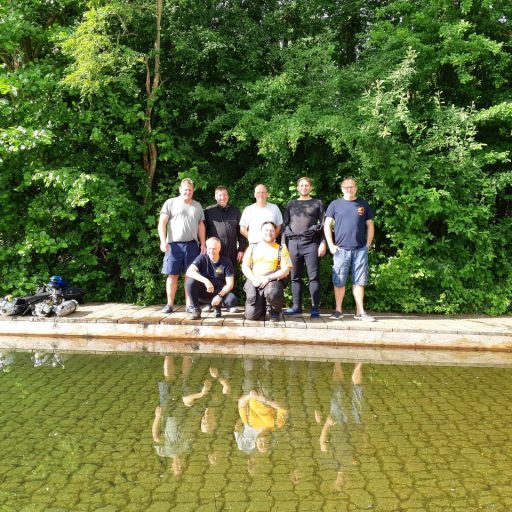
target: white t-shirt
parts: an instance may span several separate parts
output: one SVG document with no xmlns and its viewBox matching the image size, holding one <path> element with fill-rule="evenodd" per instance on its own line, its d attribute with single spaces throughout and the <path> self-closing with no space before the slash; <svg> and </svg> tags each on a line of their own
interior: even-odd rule
<svg viewBox="0 0 512 512">
<path fill-rule="evenodd" d="M 248 227 L 248 239 L 249 243 L 256 243 L 261 241 L 261 227 L 264 222 L 270 221 L 279 226 L 283 224 L 283 218 L 278 206 L 272 203 L 268 203 L 263 207 L 258 206 L 255 202 L 244 209 L 240 221 L 240 226 Z"/>
</svg>

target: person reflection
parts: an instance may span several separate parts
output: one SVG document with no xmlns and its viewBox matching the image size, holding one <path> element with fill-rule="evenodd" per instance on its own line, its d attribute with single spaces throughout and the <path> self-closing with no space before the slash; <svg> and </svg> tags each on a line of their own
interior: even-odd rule
<svg viewBox="0 0 512 512">
<path fill-rule="evenodd" d="M 264 395 L 261 391 L 256 390 L 252 390 L 239 398 L 238 403 L 238 409 L 240 418 L 235 427 L 234 435 L 238 446 L 241 451 L 249 454 L 256 450 L 260 453 L 265 454 L 269 454 L 272 442 L 272 432 L 283 427 L 287 419 L 288 411 L 280 404 Z"/>
<path fill-rule="evenodd" d="M 152 426 L 152 434 L 156 453 L 161 457 L 169 457 L 171 470 L 177 477 L 183 473 L 185 465 L 185 454 L 189 448 L 190 443 L 184 433 L 183 427 L 188 415 L 186 410 L 191 408 L 196 401 L 206 396 L 210 390 L 213 383 L 209 380 L 205 381 L 200 391 L 190 394 L 187 383 L 192 363 L 192 359 L 188 356 L 183 356 L 180 376 L 177 375 L 175 360 L 173 356 L 164 356 L 164 379 L 158 383 L 160 404 L 155 409 L 155 414 Z"/>
<path fill-rule="evenodd" d="M 210 396 L 207 405 L 201 418 L 200 427 L 201 432 L 206 434 L 215 432 L 218 426 L 217 415 L 218 417 L 218 411 L 226 396 L 230 395 L 231 391 L 231 385 L 227 377 L 221 374 L 217 367 L 210 366 L 209 373 L 213 381 L 210 381 Z"/>
<path fill-rule="evenodd" d="M 323 463 L 335 470 L 336 474 L 334 484 L 335 489 L 340 490 L 345 486 L 346 470 L 358 463 L 353 454 L 352 440 L 348 426 L 349 422 L 348 399 L 342 384 L 344 379 L 343 369 L 341 363 L 337 362 L 334 366 L 331 385 L 331 397 L 329 411 L 324 421 L 320 410 L 315 410 L 315 419 L 318 424 L 323 423 L 319 439 L 320 451 L 324 454 Z M 363 376 L 362 371 L 362 363 L 358 363 L 354 367 L 351 378 L 351 396 L 350 409 L 353 422 L 357 425 L 362 425 L 363 390 L 362 385 Z M 330 443 L 331 430 L 337 425 L 344 425 L 343 438 L 337 438 L 335 443 Z"/>
<path fill-rule="evenodd" d="M 217 366 L 212 365 L 209 369 L 209 373 L 213 383 L 201 420 L 200 429 L 203 434 L 211 436 L 212 440 L 209 444 L 209 449 L 207 459 L 208 464 L 212 466 L 226 461 L 226 448 L 224 432 L 221 430 L 231 429 L 225 420 L 225 403 L 231 396 L 231 385 L 228 367 L 221 371 Z M 219 425 L 222 418 L 223 422 Z"/>
</svg>

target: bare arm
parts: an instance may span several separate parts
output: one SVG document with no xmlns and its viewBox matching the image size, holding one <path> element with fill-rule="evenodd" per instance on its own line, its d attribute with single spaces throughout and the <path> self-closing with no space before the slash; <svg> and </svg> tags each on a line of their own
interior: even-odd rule
<svg viewBox="0 0 512 512">
<path fill-rule="evenodd" d="M 246 394 L 239 398 L 238 403 L 238 408 L 245 408 L 250 400 L 253 399 L 257 399 L 258 395 L 255 390 L 251 390 L 250 392 Z"/>
<path fill-rule="evenodd" d="M 330 415 L 326 420 L 324 425 L 323 425 L 319 440 L 320 446 L 320 450 L 323 452 L 327 452 L 328 437 L 329 431 L 332 425 L 336 424 L 335 423 L 331 417 Z"/>
<path fill-rule="evenodd" d="M 220 291 L 219 294 L 223 297 L 228 293 L 234 288 L 234 276 L 226 276 L 225 281 L 226 279 L 226 283 Z"/>
<path fill-rule="evenodd" d="M 248 227 L 246 226 L 240 226 L 240 231 L 241 235 L 248 239 Z"/>
<path fill-rule="evenodd" d="M 320 237 L 320 242 L 318 250 L 318 256 L 323 257 L 326 253 L 327 245 L 325 237 L 325 215 L 324 206 L 322 201 L 320 201 L 319 206 L 318 217 L 318 221 L 321 228 Z"/>
<path fill-rule="evenodd" d="M 206 238 L 206 228 L 205 224 L 203 220 L 202 219 L 199 223 L 198 228 L 198 236 L 200 244 L 201 249 L 201 253 L 204 254 L 206 253 L 206 244 L 205 246 Z"/>
<path fill-rule="evenodd" d="M 265 276 L 269 281 L 272 280 L 278 280 L 283 278 L 287 276 L 290 272 L 290 268 L 286 266 L 281 266 L 272 273 Z"/>
<path fill-rule="evenodd" d="M 259 393 L 255 390 L 251 390 L 250 392 L 246 394 L 239 398 L 238 405 L 239 409 L 245 407 L 251 399 L 256 400 L 263 404 L 275 409 L 283 409 L 275 400 L 271 400 L 265 397 L 263 394 Z"/>
<path fill-rule="evenodd" d="M 215 297 L 212 300 L 211 304 L 215 307 L 215 306 L 219 306 L 222 302 L 224 296 L 232 290 L 234 286 L 234 276 L 226 276 L 225 280 L 227 280 L 225 284 Z"/>
<path fill-rule="evenodd" d="M 252 284 L 256 287 L 260 286 L 262 281 L 260 277 L 255 276 L 252 270 L 249 265 L 242 263 L 241 270 L 242 268 L 242 272 L 246 278 L 250 280 Z"/>
<path fill-rule="evenodd" d="M 210 374 L 214 379 L 218 379 L 218 381 L 222 386 L 222 392 L 225 396 L 226 395 L 230 394 L 231 390 L 231 386 L 229 381 L 224 377 L 221 375 L 218 369 L 214 367 L 210 367 Z"/>
<path fill-rule="evenodd" d="M 318 250 L 318 256 L 321 257 L 325 256 L 326 252 L 326 241 L 324 240 L 322 240 L 319 245 Z"/>
<path fill-rule="evenodd" d="M 324 226 L 324 230 L 325 238 L 329 248 L 330 252 L 334 255 L 338 251 L 338 247 L 334 244 L 332 231 L 332 227 L 334 223 L 334 219 L 330 217 L 326 217 L 325 219 Z"/>
<path fill-rule="evenodd" d="M 367 233 L 367 247 L 370 248 L 374 238 L 375 229 L 373 220 L 368 220 L 366 221 Z"/>
<path fill-rule="evenodd" d="M 207 292 L 212 293 L 214 289 L 213 285 L 209 279 L 199 273 L 199 270 L 197 266 L 192 263 L 186 271 L 186 276 L 194 279 L 204 284 L 206 288 Z"/>
<path fill-rule="evenodd" d="M 206 380 L 203 385 L 201 391 L 197 393 L 193 393 L 185 396 L 181 399 L 186 407 L 190 407 L 193 405 L 194 401 L 203 397 L 209 392 L 212 386 L 212 382 L 210 380 Z"/>
<path fill-rule="evenodd" d="M 163 253 L 167 252 L 169 245 L 167 242 L 167 227 L 169 219 L 168 215 L 164 213 L 161 213 L 159 218 L 158 229 L 159 236 L 160 240 L 160 248 Z"/>
<path fill-rule="evenodd" d="M 155 443 L 159 443 L 160 441 L 160 433 L 161 411 L 161 407 L 157 406 L 155 410 L 155 415 L 154 420 L 152 426 L 152 436 Z"/>
</svg>

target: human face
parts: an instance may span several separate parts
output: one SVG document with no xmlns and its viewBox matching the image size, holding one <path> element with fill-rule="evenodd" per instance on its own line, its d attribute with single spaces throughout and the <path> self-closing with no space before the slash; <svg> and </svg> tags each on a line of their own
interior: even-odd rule
<svg viewBox="0 0 512 512">
<path fill-rule="evenodd" d="M 186 183 L 181 185 L 179 189 L 181 198 L 186 202 L 188 203 L 192 201 L 193 194 L 194 192 L 194 187 L 191 185 Z"/>
<path fill-rule="evenodd" d="M 257 451 L 264 454 L 268 453 L 271 445 L 271 437 L 269 433 L 267 432 L 263 432 L 257 437 L 256 442 L 256 447 Z"/>
<path fill-rule="evenodd" d="M 302 180 L 298 182 L 297 190 L 301 198 L 308 198 L 310 194 L 312 187 L 310 183 L 306 180 Z"/>
<path fill-rule="evenodd" d="M 254 198 L 255 196 L 256 202 L 257 204 L 265 206 L 267 202 L 268 195 L 268 191 L 264 185 L 258 185 L 255 189 Z"/>
<path fill-rule="evenodd" d="M 219 258 L 221 247 L 221 245 L 215 240 L 208 240 L 206 243 L 206 251 L 208 256 L 212 261 L 216 262 Z"/>
<path fill-rule="evenodd" d="M 357 186 L 354 180 L 345 180 L 342 184 L 342 190 L 344 199 L 349 200 L 353 200 L 356 198 L 357 190 Z"/>
<path fill-rule="evenodd" d="M 264 224 L 261 231 L 262 235 L 262 239 L 263 241 L 268 243 L 272 243 L 275 241 L 276 237 L 276 231 L 273 225 L 271 224 Z"/>
<path fill-rule="evenodd" d="M 215 199 L 217 203 L 220 207 L 224 208 L 227 206 L 229 199 L 229 195 L 227 190 L 217 190 L 215 194 Z"/>
</svg>

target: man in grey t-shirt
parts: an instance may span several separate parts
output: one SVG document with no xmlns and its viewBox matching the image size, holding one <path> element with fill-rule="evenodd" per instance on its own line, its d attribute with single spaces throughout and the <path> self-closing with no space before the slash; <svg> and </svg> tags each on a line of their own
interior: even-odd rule
<svg viewBox="0 0 512 512">
<path fill-rule="evenodd" d="M 165 202 L 161 210 L 158 227 L 161 251 L 165 253 L 162 269 L 162 273 L 167 275 L 166 287 L 167 303 L 162 310 L 163 313 L 172 313 L 179 275 L 184 273 L 198 255 L 206 252 L 204 214 L 201 205 L 193 199 L 194 185 L 192 179 L 186 178 L 181 181 L 179 189 L 180 195 Z M 188 297 L 186 297 L 188 306 Z"/>
</svg>

